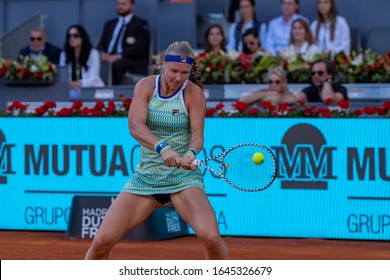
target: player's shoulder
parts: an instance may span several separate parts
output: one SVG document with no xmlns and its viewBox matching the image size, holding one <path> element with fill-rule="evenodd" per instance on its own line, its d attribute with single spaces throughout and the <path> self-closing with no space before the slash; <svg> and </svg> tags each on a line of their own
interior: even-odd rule
<svg viewBox="0 0 390 280">
<path fill-rule="evenodd" d="M 134 90 L 134 94 L 136 94 L 140 92 L 149 92 L 154 90 L 157 77 L 156 75 L 151 75 L 153 76 L 148 76 L 144 78 L 143 78 L 136 83 Z"/>
</svg>

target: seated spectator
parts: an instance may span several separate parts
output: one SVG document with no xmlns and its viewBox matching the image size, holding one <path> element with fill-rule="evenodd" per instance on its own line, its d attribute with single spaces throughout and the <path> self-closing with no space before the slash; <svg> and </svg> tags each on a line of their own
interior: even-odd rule
<svg viewBox="0 0 390 280">
<path fill-rule="evenodd" d="M 250 28 L 255 28 L 259 33 L 260 41 L 264 41 L 266 34 L 266 27 L 265 23 L 262 23 L 256 19 L 256 7 L 255 0 L 239 0 L 239 9 L 241 17 L 241 21 L 233 23 L 230 27 L 229 32 L 228 44 L 227 44 L 226 48 L 228 52 L 234 50 L 238 52 L 243 52 L 242 33 L 243 35 L 244 31 Z"/>
<path fill-rule="evenodd" d="M 36 28 L 31 30 L 29 40 L 30 41 L 29 45 L 25 47 L 20 50 L 18 56 L 18 61 L 20 58 L 20 56 L 30 56 L 35 59 L 40 55 L 46 56 L 48 60 L 54 64 L 58 64 L 60 56 L 61 49 L 48 42 L 47 41 L 47 37 L 45 31 L 41 28 Z"/>
<path fill-rule="evenodd" d="M 286 75 L 282 67 L 276 67 L 268 71 L 267 77 L 268 89 L 258 90 L 248 95 L 242 97 L 239 101 L 243 102 L 247 104 L 252 104 L 258 102 L 262 102 L 266 101 L 270 102 L 274 105 L 277 106 L 284 103 L 294 103 L 296 100 L 294 95 L 290 92 L 288 88 Z"/>
<path fill-rule="evenodd" d="M 337 11 L 335 0 L 317 0 L 317 19 L 313 21 L 310 27 L 315 38 L 317 44 L 320 48 L 322 53 L 327 53 L 336 54 L 343 51 L 346 55 L 350 54 L 351 46 L 351 40 L 350 29 L 348 24 L 344 17 L 340 16 Z"/>
<path fill-rule="evenodd" d="M 341 100 L 348 100 L 347 89 L 343 86 L 335 81 L 335 76 L 336 74 L 335 69 L 331 61 L 327 59 L 319 59 L 313 63 L 311 68 L 312 74 L 312 85 L 303 89 L 303 90 L 296 95 L 296 100 L 299 101 L 315 102 L 336 103 Z"/>
<path fill-rule="evenodd" d="M 61 66 L 69 65 L 69 87 L 74 96 L 71 96 L 72 99 L 78 99 L 77 92 L 80 87 L 96 87 L 105 86 L 100 76 L 100 55 L 97 49 L 93 48 L 89 37 L 85 29 L 80 25 L 71 25 L 66 32 L 66 41 L 64 45 L 64 50 L 61 54 L 60 61 Z"/>
<path fill-rule="evenodd" d="M 261 55 L 264 55 L 266 52 L 261 48 L 261 44 L 258 32 L 255 28 L 250 28 L 245 31 L 242 37 L 243 45 L 243 52 L 246 54 L 252 55 L 253 57 Z"/>
<path fill-rule="evenodd" d="M 306 18 L 298 14 L 299 10 L 299 0 L 281 0 L 282 15 L 270 21 L 268 28 L 266 39 L 264 43 L 264 48 L 274 56 L 278 54 L 282 49 L 288 45 L 289 41 L 291 26 L 293 21 L 299 18 L 303 19 L 309 22 Z"/>
<path fill-rule="evenodd" d="M 301 55 L 306 61 L 312 61 L 315 54 L 321 53 L 319 48 L 314 42 L 312 34 L 310 28 L 308 24 L 305 20 L 301 19 L 297 19 L 293 21 L 291 30 L 290 37 L 289 45 L 283 49 L 280 53 L 280 55 L 290 61 L 296 59 L 297 55 Z"/>
<path fill-rule="evenodd" d="M 206 31 L 204 35 L 204 46 L 205 52 L 209 52 L 213 51 L 216 54 L 226 53 L 226 40 L 223 29 L 220 25 L 216 24 L 212 24 Z"/>
<path fill-rule="evenodd" d="M 124 77 L 127 71 L 137 74 L 146 75 L 148 70 L 150 46 L 150 36 L 147 21 L 134 15 L 134 11 L 135 5 L 134 0 L 117 0 L 117 5 L 116 7 L 119 17 L 106 22 L 97 48 L 102 52 L 101 59 L 112 64 L 112 82 L 115 86 L 121 84 Z"/>
</svg>

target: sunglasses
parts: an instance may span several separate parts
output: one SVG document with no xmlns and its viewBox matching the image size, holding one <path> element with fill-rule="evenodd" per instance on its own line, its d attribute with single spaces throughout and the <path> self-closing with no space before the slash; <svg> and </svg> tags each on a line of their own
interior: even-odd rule
<svg viewBox="0 0 390 280">
<path fill-rule="evenodd" d="M 324 73 L 324 71 L 312 71 L 311 74 L 312 76 L 316 76 L 314 75 L 318 74 L 318 76 L 322 76 Z"/>
<path fill-rule="evenodd" d="M 277 85 L 281 83 L 281 81 L 279 80 L 268 80 L 268 84 L 277 84 Z"/>
<path fill-rule="evenodd" d="M 69 33 L 68 36 L 69 38 L 73 37 L 74 38 L 79 38 L 80 36 L 80 34 L 76 33 Z"/>
<path fill-rule="evenodd" d="M 30 37 L 30 41 L 39 41 L 37 42 L 42 41 L 42 37 Z"/>
</svg>

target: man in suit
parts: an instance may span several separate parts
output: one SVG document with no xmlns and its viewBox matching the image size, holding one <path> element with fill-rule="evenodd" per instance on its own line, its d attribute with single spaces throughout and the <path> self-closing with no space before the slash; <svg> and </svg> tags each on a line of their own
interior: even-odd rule
<svg viewBox="0 0 390 280">
<path fill-rule="evenodd" d="M 108 61 L 112 66 L 112 81 L 113 85 L 120 85 L 127 71 L 137 74 L 146 75 L 149 61 L 150 36 L 147 21 L 134 15 L 135 0 L 117 0 L 117 5 L 116 7 L 119 17 L 106 22 L 104 28 L 100 41 L 97 48 L 102 52 L 101 57 L 102 61 Z"/>
<path fill-rule="evenodd" d="M 47 38 L 45 32 L 42 28 L 36 28 L 31 30 L 29 40 L 29 45 L 25 47 L 20 50 L 18 56 L 18 61 L 20 58 L 20 56 L 30 56 L 36 59 L 39 55 L 43 55 L 47 57 L 49 61 L 54 64 L 58 64 L 60 56 L 61 49 L 47 42 Z"/>
</svg>

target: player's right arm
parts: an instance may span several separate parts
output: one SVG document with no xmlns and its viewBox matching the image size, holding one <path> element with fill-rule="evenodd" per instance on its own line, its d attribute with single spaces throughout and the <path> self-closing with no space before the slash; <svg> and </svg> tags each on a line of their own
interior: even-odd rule
<svg viewBox="0 0 390 280">
<path fill-rule="evenodd" d="M 137 140 L 140 144 L 149 149 L 154 150 L 154 146 L 160 139 L 152 133 L 146 125 L 146 123 L 148 112 L 148 104 L 154 90 L 154 81 L 153 77 L 146 77 L 148 78 L 141 79 L 136 85 L 134 89 L 133 99 L 131 105 L 129 109 L 128 118 L 128 125 L 130 132 L 131 136 Z"/>
<path fill-rule="evenodd" d="M 146 122 L 148 114 L 148 105 L 153 93 L 155 85 L 155 78 L 152 76 L 140 80 L 136 85 L 134 89 L 133 99 L 129 110 L 128 117 L 128 125 L 130 132 L 131 136 L 137 140 L 141 145 L 153 151 L 155 146 L 161 139 L 152 133 L 146 125 Z M 180 158 L 176 152 L 172 149 L 168 149 L 162 153 L 162 158 L 165 164 L 169 166 L 176 166 L 180 167 Z"/>
</svg>

